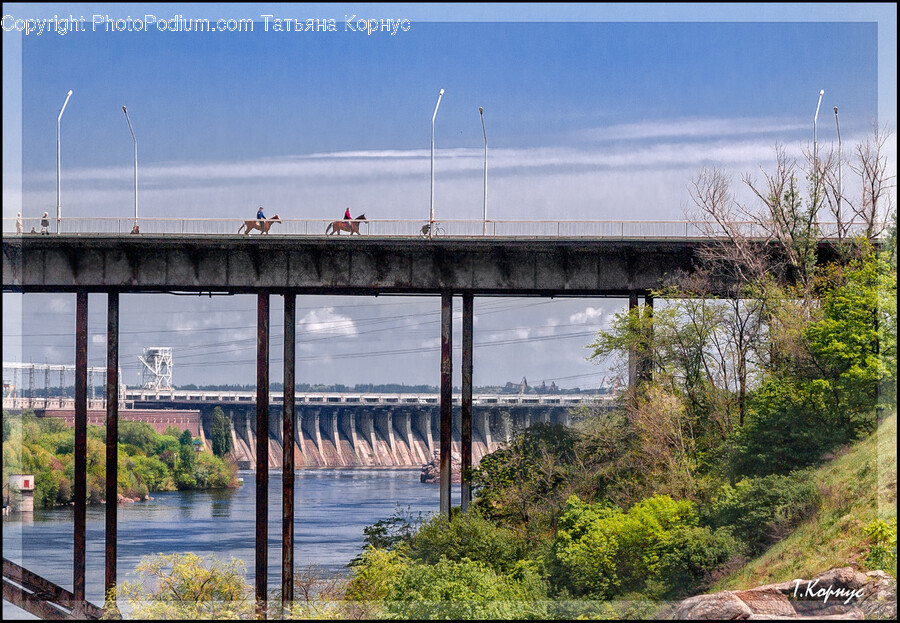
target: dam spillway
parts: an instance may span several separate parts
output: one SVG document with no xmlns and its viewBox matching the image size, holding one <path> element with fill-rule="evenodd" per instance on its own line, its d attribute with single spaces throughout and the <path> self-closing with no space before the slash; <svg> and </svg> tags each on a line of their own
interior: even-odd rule
<svg viewBox="0 0 900 623">
<path fill-rule="evenodd" d="M 440 405 L 436 404 L 356 405 L 311 405 L 297 404 L 295 408 L 294 465 L 299 468 L 374 467 L 420 467 L 431 460 L 439 448 Z M 563 404 L 525 405 L 506 405 L 486 406 L 474 409 L 472 420 L 472 460 L 475 465 L 486 455 L 496 450 L 517 432 L 539 422 L 572 425 L 571 407 Z M 242 469 L 256 468 L 257 431 L 255 409 L 223 404 L 222 409 L 231 424 L 232 457 Z M 281 408 L 274 405 L 269 412 L 269 468 L 281 468 L 283 453 L 283 417 Z M 457 406 L 453 411 L 451 456 L 457 460 L 461 454 L 460 411 Z M 210 445 L 213 407 L 203 408 L 201 420 L 205 438 Z"/>
</svg>

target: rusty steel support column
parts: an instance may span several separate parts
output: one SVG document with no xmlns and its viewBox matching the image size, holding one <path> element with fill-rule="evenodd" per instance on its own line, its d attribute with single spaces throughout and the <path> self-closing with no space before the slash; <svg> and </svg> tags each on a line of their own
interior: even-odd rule
<svg viewBox="0 0 900 623">
<path fill-rule="evenodd" d="M 441 321 L 441 377 L 440 400 L 440 443 L 439 466 L 440 513 L 449 518 L 451 505 L 451 446 L 452 422 L 452 293 L 446 291 L 442 294 Z"/>
<path fill-rule="evenodd" d="M 86 461 L 87 439 L 87 384 L 88 312 L 88 293 L 84 290 L 78 290 L 76 297 L 75 391 L 74 411 L 75 415 L 74 450 L 74 525 L 73 590 L 74 597 L 73 612 L 74 618 L 79 618 L 85 607 L 86 539 L 86 502 L 87 488 Z"/>
<path fill-rule="evenodd" d="M 283 486 L 282 499 L 283 505 L 282 574 L 282 616 L 286 617 L 294 598 L 293 587 L 294 543 L 294 457 L 295 385 L 295 333 L 296 295 L 292 292 L 284 294 L 284 391 L 283 414 Z"/>
<path fill-rule="evenodd" d="M 644 314 L 649 317 L 651 323 L 647 328 L 647 332 L 646 337 L 648 350 L 652 343 L 653 337 L 653 297 L 649 294 L 644 296 L 645 304 Z M 653 375 L 653 363 L 648 351 L 643 360 L 641 366 L 641 381 L 652 381 Z"/>
<path fill-rule="evenodd" d="M 266 618 L 267 600 L 267 550 L 268 528 L 268 447 L 269 375 L 269 292 L 263 291 L 258 294 L 257 311 L 257 389 L 256 412 L 257 419 L 256 470 L 256 501 L 255 586 L 256 612 L 259 617 Z"/>
<path fill-rule="evenodd" d="M 638 367 L 638 363 L 637 362 L 638 356 L 633 346 L 629 348 L 628 359 L 628 383 L 629 387 L 634 387 L 637 385 Z M 638 306 L 638 297 L 637 292 L 633 291 L 629 293 L 629 315 L 631 315 Z"/>
<path fill-rule="evenodd" d="M 119 311 L 119 292 L 108 292 L 107 328 L 107 364 L 106 387 L 106 502 L 105 517 L 106 521 L 105 532 L 105 588 L 104 595 L 108 596 L 117 583 L 117 477 L 118 473 L 117 452 L 119 388 L 118 367 Z M 111 603 L 107 607 L 115 608 L 115 604 Z"/>
<path fill-rule="evenodd" d="M 461 402 L 461 511 L 465 512 L 471 500 L 471 483 L 470 479 L 472 464 L 472 382 L 473 360 L 473 293 L 464 293 L 462 297 L 463 301 L 462 326 L 462 373 Z"/>
</svg>

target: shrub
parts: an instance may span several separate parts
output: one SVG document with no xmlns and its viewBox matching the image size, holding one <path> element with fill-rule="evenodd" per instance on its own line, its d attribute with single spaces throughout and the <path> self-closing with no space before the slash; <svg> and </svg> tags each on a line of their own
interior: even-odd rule
<svg viewBox="0 0 900 623">
<path fill-rule="evenodd" d="M 865 567 L 874 570 L 884 570 L 895 578 L 897 571 L 897 519 L 895 516 L 890 523 L 880 519 L 873 520 L 863 529 L 872 542 L 871 547 L 864 560 Z"/>
<path fill-rule="evenodd" d="M 815 511 L 820 501 L 820 493 L 809 472 L 800 470 L 787 476 L 775 475 L 741 480 L 733 486 L 724 485 L 715 497 L 706 514 L 706 523 L 713 527 L 731 527 L 735 536 L 745 542 L 751 553 L 757 553 L 779 540 L 800 521 Z"/>
<path fill-rule="evenodd" d="M 251 588 L 246 581 L 242 564 L 237 558 L 225 563 L 214 556 L 202 557 L 189 553 L 185 554 L 159 555 L 144 558 L 136 568 L 140 580 L 122 582 L 118 590 L 118 598 L 126 600 L 132 609 L 130 617 L 137 619 L 240 619 L 252 618 Z"/>
<path fill-rule="evenodd" d="M 784 474 L 816 464 L 824 454 L 847 440 L 830 405 L 830 390 L 827 382 L 820 380 L 805 381 L 787 378 L 773 378 L 764 383 L 751 400 L 745 426 L 737 429 L 729 436 L 728 442 L 733 448 L 730 469 L 734 477 L 754 477 L 772 474 Z"/>
<path fill-rule="evenodd" d="M 673 533 L 696 525 L 697 518 L 693 503 L 689 501 L 676 501 L 667 496 L 660 495 L 638 502 L 626 514 L 617 508 L 602 504 L 586 504 L 575 496 L 569 497 L 560 519 L 557 534 L 549 559 L 549 563 L 555 588 L 577 597 L 589 597 L 595 599 L 608 599 L 622 592 L 651 590 L 660 592 L 659 582 L 664 570 L 663 557 L 669 551 Z"/>
<path fill-rule="evenodd" d="M 141 453 L 147 454 L 152 452 L 157 435 L 151 425 L 143 422 L 129 421 L 119 421 L 118 436 L 118 440 L 120 444 L 125 444 L 133 446 L 138 449 Z"/>
<path fill-rule="evenodd" d="M 452 561 L 459 561 L 465 558 L 483 563 L 499 573 L 508 572 L 514 568 L 518 561 L 526 557 L 526 545 L 523 539 L 510 529 L 499 527 L 479 514 L 477 510 L 473 509 L 455 517 L 451 520 L 442 515 L 434 516 L 423 524 L 411 540 L 409 555 L 414 560 L 429 564 L 435 564 L 443 557 Z"/>
<path fill-rule="evenodd" d="M 442 557 L 436 564 L 411 563 L 402 567 L 389 585 L 385 601 L 387 617 L 412 620 L 433 619 L 451 619 L 455 620 L 474 619 L 541 619 L 546 617 L 545 595 L 515 579 L 497 573 L 483 563 L 465 558 L 455 562 Z"/>
<path fill-rule="evenodd" d="M 714 531 L 705 526 L 684 526 L 672 532 L 660 556 L 658 577 L 660 596 L 672 598 L 682 597 L 709 584 L 713 572 L 742 555 L 744 547 L 742 543 L 733 536 L 730 528 L 720 528 Z"/>
</svg>

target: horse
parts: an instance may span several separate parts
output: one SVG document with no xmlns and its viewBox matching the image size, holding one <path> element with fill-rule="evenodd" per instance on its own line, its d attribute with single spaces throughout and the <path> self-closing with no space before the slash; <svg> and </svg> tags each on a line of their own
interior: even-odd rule
<svg viewBox="0 0 900 623">
<path fill-rule="evenodd" d="M 237 233 L 241 233 L 243 231 L 244 234 L 248 234 L 254 229 L 260 230 L 261 234 L 267 234 L 272 225 L 277 222 L 281 222 L 279 217 L 276 213 L 273 217 L 265 220 L 246 220 L 243 225 L 239 228 Z"/>
<path fill-rule="evenodd" d="M 365 221 L 366 219 L 365 214 L 361 214 L 351 221 L 345 220 L 334 221 L 328 224 L 325 231 L 326 235 L 331 235 L 336 234 L 340 235 L 340 231 L 347 231 L 351 235 L 355 233 L 360 235 L 359 226 L 359 221 Z"/>
</svg>

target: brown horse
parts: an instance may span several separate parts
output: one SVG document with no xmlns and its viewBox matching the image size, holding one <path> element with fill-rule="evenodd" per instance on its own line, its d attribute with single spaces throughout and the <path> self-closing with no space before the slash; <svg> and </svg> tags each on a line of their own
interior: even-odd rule
<svg viewBox="0 0 900 623">
<path fill-rule="evenodd" d="M 246 220 L 242 226 L 239 229 L 237 233 L 241 233 L 243 231 L 244 234 L 249 234 L 252 230 L 257 229 L 263 234 L 267 234 L 272 225 L 280 221 L 280 217 L 276 214 L 268 220 Z"/>
<path fill-rule="evenodd" d="M 339 220 L 328 224 L 325 231 L 326 235 L 340 234 L 341 231 L 347 231 L 351 235 L 355 233 L 360 235 L 359 226 L 359 221 L 365 221 L 366 219 L 365 214 L 361 214 L 352 220 Z"/>
</svg>

